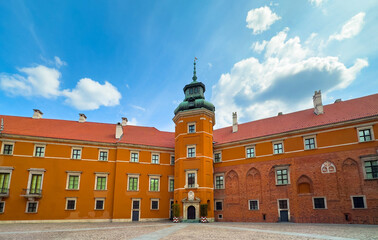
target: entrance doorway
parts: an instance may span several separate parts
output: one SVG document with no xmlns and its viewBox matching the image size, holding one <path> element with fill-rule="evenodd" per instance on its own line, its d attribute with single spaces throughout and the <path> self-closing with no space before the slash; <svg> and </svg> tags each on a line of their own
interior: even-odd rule
<svg viewBox="0 0 378 240">
<path fill-rule="evenodd" d="M 174 219 L 173 218 L 173 208 L 174 200 L 170 200 L 170 213 L 169 211 L 170 220 Z"/>
<path fill-rule="evenodd" d="M 187 219 L 196 219 L 196 215 L 195 208 L 194 206 L 189 206 L 187 210 Z"/>
<path fill-rule="evenodd" d="M 289 203 L 288 199 L 280 199 L 282 200 L 278 200 L 279 220 L 281 222 L 288 222 L 289 220 Z"/>
<path fill-rule="evenodd" d="M 132 200 L 132 221 L 139 221 L 140 207 L 140 200 Z"/>
</svg>

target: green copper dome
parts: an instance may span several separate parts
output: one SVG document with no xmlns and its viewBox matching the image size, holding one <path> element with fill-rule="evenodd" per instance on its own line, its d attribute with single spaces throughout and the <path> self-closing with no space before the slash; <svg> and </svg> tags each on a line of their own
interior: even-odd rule
<svg viewBox="0 0 378 240">
<path fill-rule="evenodd" d="M 196 62 L 194 59 L 194 64 L 193 81 L 189 84 L 186 85 L 183 90 L 185 95 L 185 98 L 183 102 L 181 102 L 174 112 L 175 115 L 179 112 L 193 109 L 204 108 L 214 112 L 215 108 L 213 104 L 205 100 L 204 94 L 205 90 L 205 85 L 201 82 L 197 82 L 196 69 Z"/>
</svg>

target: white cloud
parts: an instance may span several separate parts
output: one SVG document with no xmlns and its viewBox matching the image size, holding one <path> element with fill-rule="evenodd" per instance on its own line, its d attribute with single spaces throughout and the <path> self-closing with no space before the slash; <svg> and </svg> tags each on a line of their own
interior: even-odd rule
<svg viewBox="0 0 378 240">
<path fill-rule="evenodd" d="M 136 118 L 132 118 L 128 123 L 128 125 L 136 125 L 134 126 L 138 125 L 138 122 Z"/>
<path fill-rule="evenodd" d="M 315 7 L 320 7 L 325 1 L 326 3 L 326 0 L 309 0 L 309 1 L 311 4 L 317 6 Z"/>
<path fill-rule="evenodd" d="M 272 12 L 268 6 L 264 6 L 259 8 L 253 9 L 249 11 L 246 20 L 247 24 L 247 28 L 253 29 L 253 34 L 258 34 L 263 32 L 269 28 L 274 22 L 282 18 L 278 16 L 278 15 Z"/>
<path fill-rule="evenodd" d="M 361 12 L 359 13 L 351 18 L 351 19 L 344 24 L 342 28 L 340 33 L 336 33 L 330 36 L 329 39 L 330 40 L 335 40 L 342 41 L 340 40 L 351 38 L 359 34 L 364 24 L 364 20 L 365 14 L 364 12 Z"/>
<path fill-rule="evenodd" d="M 0 86 L 2 90 L 13 95 L 30 96 L 36 96 L 40 97 L 51 98 L 55 97 L 59 95 L 59 87 L 60 83 L 59 79 L 61 75 L 59 71 L 53 68 L 49 68 L 42 65 L 36 67 L 24 68 L 17 69 L 22 73 L 26 74 L 27 76 L 23 76 L 16 74 L 11 75 L 3 72 L 0 76 Z"/>
<path fill-rule="evenodd" d="M 143 111 L 146 111 L 146 109 L 140 106 L 134 105 L 131 104 L 130 106 L 135 109 Z"/>
<path fill-rule="evenodd" d="M 107 81 L 102 86 L 100 83 L 88 78 L 84 78 L 79 81 L 74 89 L 70 90 L 63 90 L 62 94 L 67 97 L 66 102 L 71 105 L 80 110 L 92 110 L 97 109 L 101 106 L 114 106 L 119 104 L 119 100 L 121 99 L 121 95 L 115 87 Z"/>
<path fill-rule="evenodd" d="M 321 57 L 317 56 L 315 51 L 301 44 L 299 36 L 287 39 L 288 28 L 286 28 L 268 41 L 254 45 L 265 45 L 259 49 L 265 50 L 264 59 L 261 61 L 253 57 L 248 58 L 235 63 L 230 73 L 223 74 L 220 78 L 218 83 L 213 87 L 213 92 L 212 101 L 217 107 L 217 127 L 222 127 L 230 125 L 232 121 L 232 112 L 237 111 L 241 122 L 254 120 L 277 115 L 278 112 L 290 112 L 305 108 L 311 107 L 311 99 L 314 90 L 321 89 L 324 95 L 337 89 L 341 89 L 345 88 L 351 84 L 361 70 L 368 65 L 367 60 L 357 59 L 353 66 L 347 67 L 336 57 L 329 56 Z"/>
<path fill-rule="evenodd" d="M 260 53 L 264 50 L 265 47 L 268 42 L 264 40 L 261 43 L 257 42 L 256 42 L 252 44 L 252 48 L 255 52 Z"/>
<path fill-rule="evenodd" d="M 209 62 L 208 65 L 208 66 L 210 70 L 213 66 L 213 64 Z"/>
<path fill-rule="evenodd" d="M 68 64 L 66 62 L 61 60 L 59 57 L 55 56 L 54 58 L 55 62 L 55 65 L 59 68 L 62 66 L 64 66 Z"/>
</svg>

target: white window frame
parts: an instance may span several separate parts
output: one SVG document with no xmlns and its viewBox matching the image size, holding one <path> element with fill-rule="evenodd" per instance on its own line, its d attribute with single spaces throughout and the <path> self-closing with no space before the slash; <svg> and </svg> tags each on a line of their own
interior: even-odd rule
<svg viewBox="0 0 378 240">
<path fill-rule="evenodd" d="M 274 167 L 275 175 L 276 185 L 278 186 L 289 185 L 290 183 L 290 166 L 288 165 L 284 165 L 286 166 L 276 166 Z M 277 170 L 284 170 L 286 169 L 287 171 L 287 183 L 279 184 L 278 183 Z"/>
<path fill-rule="evenodd" d="M 1 153 L 1 155 L 10 156 L 12 156 L 14 154 L 15 142 L 8 142 L 4 141 L 6 142 L 2 142 Z M 4 145 L 12 145 L 12 153 L 10 154 L 6 154 L 2 153 L 4 152 Z"/>
<path fill-rule="evenodd" d="M 222 163 L 222 152 L 221 151 L 217 151 L 215 153 L 214 151 L 214 156 L 213 160 L 214 158 L 214 163 L 220 163 L 221 161 Z M 216 153 L 217 154 L 219 154 L 219 161 L 217 162 L 215 160 Z"/>
<path fill-rule="evenodd" d="M 105 198 L 95 198 L 94 205 L 94 210 L 97 211 L 104 211 L 105 209 Z M 96 208 L 97 206 L 97 201 L 103 201 L 103 208 L 102 209 L 98 209 Z"/>
<path fill-rule="evenodd" d="M 95 181 L 94 190 L 97 191 L 107 191 L 108 189 L 107 190 L 108 177 L 109 173 L 95 173 Z M 104 177 L 106 178 L 105 185 L 105 189 L 97 189 L 97 183 L 98 177 Z"/>
<path fill-rule="evenodd" d="M 5 201 L 3 201 L 0 199 L 0 203 L 3 203 L 3 208 L 2 211 L 0 211 L 0 214 L 4 213 L 5 212 L 5 205 L 6 205 L 6 202 Z M 0 210 L 1 210 L 1 209 Z"/>
<path fill-rule="evenodd" d="M 280 210 L 287 210 L 288 212 L 288 219 L 290 222 L 290 202 L 289 198 L 284 198 L 286 199 L 277 199 L 277 203 L 278 213 L 279 219 L 280 217 Z M 286 200 L 287 204 L 287 208 L 285 209 L 281 209 L 279 203 L 280 200 Z"/>
<path fill-rule="evenodd" d="M 313 207 L 314 210 L 321 210 L 328 209 L 327 206 L 327 200 L 325 196 L 315 196 L 317 197 L 312 197 Z M 323 208 L 315 208 L 315 198 L 322 198 L 324 199 L 324 203 L 325 207 Z"/>
<path fill-rule="evenodd" d="M 173 192 L 174 192 L 174 176 L 169 176 L 168 179 L 168 192 Z M 170 183 L 172 179 L 173 181 L 173 190 L 171 191 L 170 188 Z"/>
<path fill-rule="evenodd" d="M 155 152 L 151 153 L 151 164 L 160 164 L 160 154 L 158 153 L 153 153 Z M 153 156 L 157 156 L 157 163 L 154 163 L 153 160 Z"/>
<path fill-rule="evenodd" d="M 358 142 L 362 143 L 367 142 L 371 142 L 375 140 L 373 127 L 371 125 L 369 126 L 363 126 L 355 128 L 357 129 L 357 136 Z M 367 130 L 368 128 L 370 131 L 371 136 L 371 140 L 367 141 L 360 141 L 359 132 L 363 130 Z"/>
<path fill-rule="evenodd" d="M 28 201 L 27 200 L 26 205 L 25 213 L 32 214 L 38 213 L 39 201 Z M 36 211 L 34 212 L 29 212 L 28 209 L 29 203 L 37 203 L 36 207 Z"/>
<path fill-rule="evenodd" d="M 160 192 L 160 184 L 161 180 L 160 182 L 161 175 L 151 174 L 149 174 L 149 189 L 148 187 L 149 192 Z M 151 179 L 158 179 L 158 190 L 156 191 L 151 190 Z"/>
<path fill-rule="evenodd" d="M 12 173 L 14 168 L 12 167 L 0 166 L 0 173 L 4 173 L 7 174 L 8 172 L 9 176 L 8 186 L 4 186 L 8 189 L 8 193 L 9 193 L 11 180 L 12 178 Z M 0 199 L 1 201 L 1 196 Z"/>
<path fill-rule="evenodd" d="M 109 160 L 109 150 L 107 149 L 99 149 L 98 156 L 98 160 L 104 162 L 110 161 Z M 101 155 L 101 152 L 106 152 L 107 154 L 106 160 L 102 160 L 100 159 Z"/>
<path fill-rule="evenodd" d="M 185 188 L 187 189 L 192 189 L 197 188 L 199 187 L 198 183 L 197 179 L 198 181 L 198 170 L 196 169 L 188 169 L 186 170 L 185 171 L 185 183 L 186 183 L 184 187 Z M 194 187 L 190 187 L 190 188 L 188 186 L 188 176 L 190 173 L 194 173 L 195 175 L 195 180 Z"/>
<path fill-rule="evenodd" d="M 190 122 L 188 123 L 187 124 L 187 133 L 191 134 L 192 133 L 196 133 L 196 122 Z M 190 127 L 188 127 L 192 125 L 194 125 L 194 132 L 191 132 L 189 131 Z"/>
<path fill-rule="evenodd" d="M 82 158 L 83 152 L 83 148 L 81 147 L 72 147 L 71 150 L 71 159 L 77 160 L 81 160 Z M 73 154 L 74 150 L 80 150 L 80 158 L 73 158 Z"/>
<path fill-rule="evenodd" d="M 256 150 L 255 145 L 247 145 L 249 146 L 245 146 L 245 158 L 250 159 L 251 158 L 255 158 L 256 156 Z M 248 157 L 247 150 L 249 149 L 253 149 L 254 155 L 252 157 Z"/>
<path fill-rule="evenodd" d="M 65 210 L 70 211 L 74 211 L 76 210 L 77 202 L 77 198 L 75 197 L 67 197 L 66 199 L 65 206 Z M 66 208 L 68 207 L 68 201 L 70 200 L 74 200 L 75 202 L 74 209 L 70 209 Z"/>
<path fill-rule="evenodd" d="M 139 180 L 140 174 L 132 173 L 127 173 L 127 191 L 134 192 L 140 191 L 139 190 L 139 182 L 140 182 Z M 130 178 L 137 178 L 137 190 L 130 190 Z"/>
<path fill-rule="evenodd" d="M 80 190 L 80 185 L 81 173 L 83 172 L 79 171 L 66 171 L 67 173 L 66 188 L 66 190 L 72 191 L 76 191 Z M 78 182 L 78 189 L 69 189 L 69 177 L 72 176 L 77 176 L 79 177 Z"/>
<path fill-rule="evenodd" d="M 225 180 L 224 173 L 218 173 L 214 174 L 214 189 L 225 189 Z M 217 188 L 216 181 L 216 177 L 219 176 L 223 176 L 223 184 L 221 188 Z"/>
<path fill-rule="evenodd" d="M 276 141 L 272 142 L 273 151 L 273 155 L 277 155 L 285 153 L 284 146 L 284 141 L 282 140 L 278 141 Z M 275 146 L 277 144 L 282 144 L 282 153 L 275 153 L 274 145 Z"/>
<path fill-rule="evenodd" d="M 363 209 L 367 209 L 368 207 L 367 208 L 366 196 L 364 195 L 351 195 L 350 197 L 351 199 L 352 209 L 358 209 L 356 210 Z M 363 199 L 364 204 L 364 208 L 355 208 L 354 204 L 353 197 L 362 197 Z"/>
<path fill-rule="evenodd" d="M 134 163 L 138 163 L 139 161 L 140 156 L 139 151 L 130 151 L 130 161 L 128 162 Z M 137 161 L 132 161 L 132 154 L 137 154 Z"/>
<path fill-rule="evenodd" d="M 150 201 L 150 210 L 151 210 L 155 211 L 160 209 L 160 199 L 158 198 L 151 198 Z M 157 201 L 158 203 L 158 208 L 157 209 L 153 209 L 152 207 L 152 203 L 153 201 Z"/>
<path fill-rule="evenodd" d="M 364 175 L 364 179 L 367 180 L 377 180 L 378 178 L 367 178 L 366 171 L 365 162 L 370 161 L 378 161 L 378 154 L 373 154 L 375 155 L 362 156 L 360 157 L 362 165 L 362 167 Z"/>
<path fill-rule="evenodd" d="M 317 142 L 316 135 L 310 135 L 306 136 L 303 136 L 304 151 L 305 150 L 312 150 L 317 149 Z M 306 141 L 307 139 L 311 139 L 312 137 L 314 140 L 314 148 L 312 148 L 306 149 Z"/>
<path fill-rule="evenodd" d="M 223 211 L 223 207 L 224 209 L 223 205 L 224 207 L 223 200 L 214 200 L 214 210 L 217 211 Z M 221 202 L 222 204 L 222 209 L 220 210 L 218 210 L 216 204 L 217 202 Z"/>
<path fill-rule="evenodd" d="M 187 145 L 187 152 L 186 156 L 187 154 L 187 158 L 195 158 L 196 156 L 196 145 Z M 194 148 L 194 156 L 189 157 L 189 148 Z"/>
<path fill-rule="evenodd" d="M 38 169 L 30 168 L 32 169 L 28 169 L 29 173 L 28 181 L 26 189 L 27 189 L 27 194 L 30 194 L 30 186 L 32 179 L 32 175 L 37 174 L 41 174 L 42 176 L 41 180 L 41 184 L 40 189 L 42 193 L 43 186 L 44 176 L 44 172 L 47 170 L 43 169 Z"/>
<path fill-rule="evenodd" d="M 173 165 L 171 166 L 175 165 L 175 155 L 170 155 L 170 165 Z M 172 163 L 172 159 L 173 157 L 173 161 Z"/>
<path fill-rule="evenodd" d="M 258 199 L 249 199 L 248 202 L 248 209 L 251 211 L 256 211 L 260 210 L 259 201 Z M 252 201 L 257 201 L 257 209 L 251 209 L 250 206 L 250 202 Z"/>
<path fill-rule="evenodd" d="M 34 147 L 33 157 L 38 157 L 42 158 L 45 157 L 46 151 L 46 144 L 35 144 Z M 36 156 L 36 153 L 37 147 L 43 147 L 44 149 L 43 155 L 41 156 Z"/>
</svg>

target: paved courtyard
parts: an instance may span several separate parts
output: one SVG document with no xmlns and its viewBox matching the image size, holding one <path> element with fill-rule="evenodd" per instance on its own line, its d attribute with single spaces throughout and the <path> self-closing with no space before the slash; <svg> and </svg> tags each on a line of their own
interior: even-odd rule
<svg viewBox="0 0 378 240">
<path fill-rule="evenodd" d="M 368 225 L 350 225 L 328 224 L 306 224 L 284 223 L 210 223 L 206 224 L 194 223 L 184 223 L 174 224 L 167 221 L 162 222 L 128 223 L 58 223 L 0 224 L 0 239 L 89 239 L 93 240 L 98 239 L 197 239 L 277 239 L 281 240 L 290 239 L 378 239 L 378 226 Z"/>
</svg>

